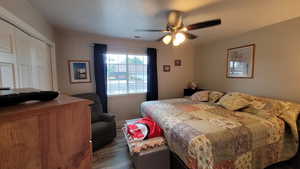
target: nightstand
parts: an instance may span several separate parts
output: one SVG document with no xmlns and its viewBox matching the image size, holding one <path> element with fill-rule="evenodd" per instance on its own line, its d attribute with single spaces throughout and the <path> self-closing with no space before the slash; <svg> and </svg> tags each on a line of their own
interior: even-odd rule
<svg viewBox="0 0 300 169">
<path fill-rule="evenodd" d="M 203 89 L 184 89 L 184 96 L 186 97 L 187 96 L 191 96 L 195 93 L 199 91 L 205 90 Z"/>
</svg>

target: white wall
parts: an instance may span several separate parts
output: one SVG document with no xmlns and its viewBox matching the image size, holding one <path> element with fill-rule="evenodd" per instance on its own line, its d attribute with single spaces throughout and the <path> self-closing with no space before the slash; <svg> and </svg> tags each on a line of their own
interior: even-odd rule
<svg viewBox="0 0 300 169">
<path fill-rule="evenodd" d="M 52 28 L 47 22 L 44 17 L 40 14 L 40 12 L 33 7 L 27 0 L 0 0 L 0 6 L 4 7 L 6 9 L 25 22 L 30 25 L 42 34 L 52 41 L 54 40 L 54 36 Z"/>
<path fill-rule="evenodd" d="M 71 84 L 69 80 L 68 66 L 67 61 L 70 59 L 75 59 L 90 58 L 92 70 L 91 73 L 93 78 L 93 59 L 92 61 L 93 49 L 89 46 L 93 43 L 101 43 L 108 44 L 108 48 L 113 47 L 113 48 L 146 49 L 148 47 L 154 47 L 158 49 L 158 74 L 159 98 L 162 99 L 178 97 L 183 97 L 183 90 L 186 86 L 188 82 L 194 79 L 194 48 L 188 43 L 185 45 L 178 47 L 169 47 L 157 42 L 150 42 L 138 40 L 132 40 L 112 38 L 92 34 L 61 30 L 56 30 L 56 38 L 57 60 L 58 74 L 59 90 L 65 93 L 70 94 L 90 92 L 94 92 L 95 90 L 94 78 L 91 83 Z M 140 103 L 144 101 L 146 95 L 127 95 L 123 96 L 115 96 L 109 97 L 109 111 L 116 113 L 118 119 L 129 119 L 138 116 L 139 108 Z M 167 64 L 171 65 L 171 72 L 167 73 L 162 71 L 163 64 Z M 183 66 L 174 68 L 174 59 L 181 59 Z"/>
<path fill-rule="evenodd" d="M 290 100 L 300 102 L 300 90 L 299 86 L 300 82 L 300 18 L 295 19 L 273 25 L 235 37 L 198 47 L 196 59 L 196 78 L 200 83 L 200 87 L 225 91 L 238 91 L 250 93 L 256 95 L 271 97 Z M 253 43 L 256 43 L 256 48 L 254 68 L 254 79 L 230 79 L 226 78 L 226 65 L 227 49 L 245 45 Z"/>
</svg>

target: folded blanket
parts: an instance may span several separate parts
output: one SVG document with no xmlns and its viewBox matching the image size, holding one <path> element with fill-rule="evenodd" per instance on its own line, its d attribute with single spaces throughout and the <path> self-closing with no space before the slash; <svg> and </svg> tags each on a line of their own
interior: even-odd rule
<svg viewBox="0 0 300 169">
<path fill-rule="evenodd" d="M 152 118 L 148 117 L 144 117 L 135 121 L 136 122 L 127 125 L 127 132 L 131 137 L 134 140 L 143 140 L 151 138 L 159 137 L 163 136 L 163 131 L 160 127 Z"/>
</svg>

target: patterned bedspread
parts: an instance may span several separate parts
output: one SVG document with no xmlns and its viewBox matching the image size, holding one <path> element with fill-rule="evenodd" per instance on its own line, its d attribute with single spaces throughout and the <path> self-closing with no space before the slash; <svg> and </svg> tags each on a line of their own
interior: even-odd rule
<svg viewBox="0 0 300 169">
<path fill-rule="evenodd" d="M 230 111 L 221 107 L 216 104 L 201 102 L 195 103 L 188 99 L 178 99 L 144 102 L 141 106 L 142 113 L 151 117 L 163 128 L 170 150 L 176 153 L 185 163 L 190 169 L 262 169 L 272 164 L 289 159 L 297 153 L 298 147 L 298 136 L 296 120 L 299 113 L 299 106 L 293 103 L 287 102 L 268 100 L 272 108 L 270 109 L 254 112 L 256 113 Z"/>
</svg>

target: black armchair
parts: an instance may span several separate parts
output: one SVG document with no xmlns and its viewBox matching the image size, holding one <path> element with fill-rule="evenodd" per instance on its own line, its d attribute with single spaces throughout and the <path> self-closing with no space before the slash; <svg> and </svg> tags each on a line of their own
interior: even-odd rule
<svg viewBox="0 0 300 169">
<path fill-rule="evenodd" d="M 109 113 L 103 113 L 102 108 L 102 106 L 99 98 L 97 94 L 95 93 L 86 93 L 82 94 L 72 95 L 75 97 L 92 100 L 94 103 L 90 105 L 91 109 L 91 113 L 92 133 L 92 137 L 93 151 L 97 150 L 103 146 L 111 142 L 116 136 L 116 127 L 115 116 Z"/>
</svg>

